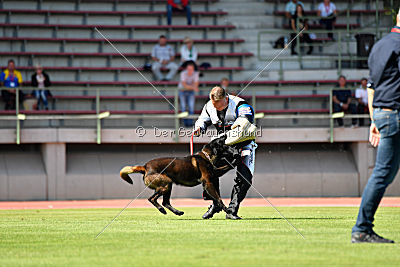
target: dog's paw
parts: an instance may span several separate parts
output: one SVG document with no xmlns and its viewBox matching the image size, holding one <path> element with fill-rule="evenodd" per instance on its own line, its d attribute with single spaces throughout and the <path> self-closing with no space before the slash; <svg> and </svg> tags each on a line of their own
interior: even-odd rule
<svg viewBox="0 0 400 267">
<path fill-rule="evenodd" d="M 179 216 L 185 215 L 184 214 L 184 212 L 182 211 L 176 211 L 175 214 Z"/>
<path fill-rule="evenodd" d="M 157 209 L 163 214 L 166 215 L 167 213 L 165 209 L 161 207 L 162 208 Z"/>
</svg>

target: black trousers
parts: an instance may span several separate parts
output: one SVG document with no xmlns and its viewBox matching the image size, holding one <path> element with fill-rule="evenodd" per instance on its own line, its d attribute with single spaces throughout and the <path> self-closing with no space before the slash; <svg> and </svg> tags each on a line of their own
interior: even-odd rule
<svg viewBox="0 0 400 267">
<path fill-rule="evenodd" d="M 325 29 L 329 31 L 333 30 L 333 25 L 336 20 L 336 17 L 332 17 L 332 18 L 321 19 L 320 22 L 321 24 L 325 26 Z M 333 38 L 333 34 L 331 31 L 329 34 L 328 32 L 328 37 L 331 38 Z"/>
<path fill-rule="evenodd" d="M 16 94 L 14 93 L 12 93 L 7 90 L 2 90 L 1 93 L 2 98 L 5 103 L 5 110 L 15 110 L 16 108 Z M 24 94 L 23 93 L 20 89 L 19 92 L 19 102 L 22 103 L 23 101 Z"/>
<path fill-rule="evenodd" d="M 231 213 L 236 215 L 239 209 L 240 204 L 244 199 L 247 193 L 251 186 L 252 182 L 253 175 L 251 173 L 249 169 L 244 163 L 240 162 L 237 166 L 237 171 L 236 176 L 234 180 L 234 185 L 232 189 L 231 196 L 231 200 L 228 208 L 231 212 Z M 220 196 L 219 179 L 214 179 L 213 184 L 217 191 Z M 206 200 L 213 200 L 206 191 L 203 191 L 203 198 Z M 216 204 L 215 200 L 213 204 Z"/>
<path fill-rule="evenodd" d="M 305 43 L 312 44 L 312 42 L 313 42 L 308 33 L 303 33 L 301 37 L 299 36 L 300 43 Z M 297 40 L 294 40 L 291 45 L 291 52 L 293 55 L 295 51 L 296 53 Z M 311 54 L 313 50 L 313 46 L 309 46 L 308 54 Z M 296 33 L 292 33 L 291 35 L 291 39 L 293 39 L 295 38 L 297 34 Z"/>
<path fill-rule="evenodd" d="M 354 114 L 357 114 L 357 108 L 354 104 L 350 103 L 349 106 L 348 111 L 347 109 L 346 113 Z M 338 104 L 337 103 L 333 103 L 333 112 L 335 113 L 344 111 L 342 107 Z M 339 126 L 343 126 L 344 125 L 343 120 L 342 118 L 338 118 L 336 119 L 337 121 Z M 357 119 L 353 118 L 355 119 L 352 119 L 352 125 L 356 125 L 357 123 Z"/>
</svg>

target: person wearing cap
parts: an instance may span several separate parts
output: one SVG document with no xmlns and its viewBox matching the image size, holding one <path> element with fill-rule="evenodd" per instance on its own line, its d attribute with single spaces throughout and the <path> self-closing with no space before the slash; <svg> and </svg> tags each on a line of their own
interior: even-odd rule
<svg viewBox="0 0 400 267">
<path fill-rule="evenodd" d="M 254 123 L 254 111 L 253 107 L 240 97 L 229 95 L 226 90 L 219 86 L 215 86 L 211 91 L 209 95 L 210 99 L 205 105 L 195 124 L 193 135 L 198 136 L 206 131 L 208 127 L 212 125 L 216 128 L 218 135 L 223 134 L 229 135 L 228 133 L 233 129 L 235 129 L 235 125 L 241 125 L 240 122 L 244 120 L 250 124 Z M 234 180 L 234 184 L 231 195 L 231 200 L 228 209 L 231 212 L 226 215 L 226 219 L 237 220 L 242 218 L 238 214 L 240 204 L 244 199 L 251 186 L 255 165 L 255 151 L 257 147 L 255 140 L 241 139 L 239 135 L 235 135 L 238 141 L 233 145 L 241 151 L 241 159 L 236 167 L 236 176 Z M 210 219 L 215 214 L 221 211 L 223 208 L 214 201 L 207 211 L 203 216 L 203 219 Z M 219 182 L 217 178 L 213 183 L 219 194 Z M 212 200 L 212 198 L 205 192 L 202 193 L 205 200 Z"/>
<path fill-rule="evenodd" d="M 355 92 L 355 97 L 357 100 L 357 114 L 367 114 L 368 112 L 368 100 L 367 83 L 368 79 L 366 78 L 362 78 L 360 83 L 360 87 L 357 88 Z M 359 126 L 363 126 L 364 124 L 364 120 L 363 118 L 359 118 Z"/>
<path fill-rule="evenodd" d="M 370 70 L 368 84 L 368 102 L 371 120 L 369 141 L 374 147 L 378 146 L 375 165 L 372 173 L 364 189 L 356 223 L 352 229 L 351 242 L 356 243 L 368 242 L 369 243 L 394 243 L 394 241 L 389 239 L 384 238 L 375 233 L 373 229 L 374 216 L 387 187 L 392 183 L 398 172 L 400 163 L 400 9 L 397 18 L 397 25 L 393 27 L 390 33 L 384 37 L 374 45 L 369 56 L 368 65 Z"/>
<path fill-rule="evenodd" d="M 180 51 L 181 55 L 181 67 L 185 70 L 188 63 L 192 63 L 194 65 L 196 72 L 198 69 L 198 67 L 196 63 L 197 62 L 198 54 L 196 47 L 193 44 L 193 40 L 189 37 L 185 37 L 183 41 L 184 45 L 183 44 Z"/>
<path fill-rule="evenodd" d="M 43 103 L 44 109 L 48 111 L 48 97 L 52 95 L 51 94 L 50 91 L 46 89 L 47 87 L 51 86 L 51 82 L 49 76 L 46 72 L 44 72 L 42 67 L 38 64 L 37 66 L 36 64 L 36 70 L 34 74 L 32 74 L 31 79 L 31 85 L 32 87 L 36 87 L 37 89 L 32 91 L 32 95 L 36 98 L 37 102 L 36 107 L 37 110 L 40 110 L 41 104 L 42 101 Z"/>
</svg>

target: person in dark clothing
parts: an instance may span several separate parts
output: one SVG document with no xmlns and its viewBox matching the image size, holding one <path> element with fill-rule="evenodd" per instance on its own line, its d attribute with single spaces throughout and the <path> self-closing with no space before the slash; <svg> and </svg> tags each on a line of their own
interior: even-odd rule
<svg viewBox="0 0 400 267">
<path fill-rule="evenodd" d="M 303 6 L 299 3 L 296 7 L 296 13 L 291 17 L 290 22 L 291 29 L 295 32 L 291 34 L 291 39 L 295 38 L 297 34 L 297 32 L 304 28 L 308 31 L 309 26 L 308 24 L 308 20 L 304 18 L 304 13 Z M 299 35 L 299 43 L 306 43 L 310 46 L 309 47 L 307 54 L 311 54 L 313 50 L 312 41 L 309 34 L 304 32 Z M 291 54 L 293 55 L 297 55 L 296 48 L 296 46 L 298 42 L 298 40 L 294 40 L 292 43 L 291 48 Z"/>
<path fill-rule="evenodd" d="M 354 243 L 366 242 L 371 243 L 394 243 L 393 240 L 386 239 L 380 236 L 373 231 L 373 222 L 376 211 L 387 187 L 392 183 L 398 172 L 400 165 L 400 9 L 397 18 L 397 25 L 393 28 L 391 32 L 374 45 L 368 59 L 370 74 L 368 85 L 368 105 L 372 122 L 370 128 L 370 134 L 369 141 L 374 147 L 378 146 L 375 165 L 372 173 L 362 194 L 362 198 L 356 223 L 352 229 L 351 242 Z"/>
<path fill-rule="evenodd" d="M 38 89 L 32 91 L 32 94 L 37 100 L 36 110 L 40 110 L 41 102 L 43 102 L 44 108 L 46 110 L 48 110 L 48 97 L 51 96 L 50 90 L 44 89 L 52 85 L 48 74 L 44 72 L 42 67 L 39 65 L 36 66 L 36 71 L 31 77 L 31 86 L 33 87 L 37 87 Z"/>
<path fill-rule="evenodd" d="M 188 26 L 192 24 L 191 17 L 191 9 L 190 5 L 189 0 L 168 0 L 167 3 L 167 21 L 168 25 L 171 25 L 172 21 L 172 13 L 175 12 L 186 12 L 187 22 Z"/>
<path fill-rule="evenodd" d="M 333 95 L 332 99 L 333 103 L 333 113 L 342 112 L 353 114 L 356 114 L 357 112 L 356 106 L 352 103 L 352 94 L 351 90 L 347 89 L 347 82 L 345 77 L 344 76 L 340 76 L 338 82 L 338 90 L 333 90 Z M 337 121 L 339 126 L 343 126 L 343 119 L 338 117 Z M 352 125 L 355 126 L 357 125 L 357 119 L 352 119 Z"/>
</svg>

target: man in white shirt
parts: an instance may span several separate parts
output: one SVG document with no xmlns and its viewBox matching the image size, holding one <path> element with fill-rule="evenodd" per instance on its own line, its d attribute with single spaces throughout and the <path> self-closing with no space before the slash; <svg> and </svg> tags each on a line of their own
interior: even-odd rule
<svg viewBox="0 0 400 267">
<path fill-rule="evenodd" d="M 174 50 L 171 46 L 167 44 L 167 38 L 162 34 L 159 38 L 159 43 L 153 47 L 151 57 L 152 55 L 153 62 L 152 66 L 152 70 L 157 80 L 168 81 L 172 79 L 176 73 L 178 69 L 178 65 L 174 62 L 175 56 Z M 169 71 L 165 78 L 161 72 L 162 67 L 170 70 Z"/>
<path fill-rule="evenodd" d="M 336 18 L 337 12 L 335 4 L 331 3 L 330 0 L 324 0 L 323 2 L 319 4 L 317 14 L 317 16 L 322 17 L 320 21 L 320 23 L 324 25 L 326 30 L 330 31 L 333 30 L 333 23 L 335 22 Z M 329 38 L 333 39 L 333 33 L 331 32 L 327 34 Z"/>
<path fill-rule="evenodd" d="M 360 87 L 356 89 L 355 96 L 358 102 L 357 105 L 357 113 L 360 114 L 368 114 L 368 100 L 367 83 L 367 79 L 362 77 Z M 363 126 L 364 125 L 364 121 L 361 117 L 359 120 L 359 126 Z"/>
</svg>

